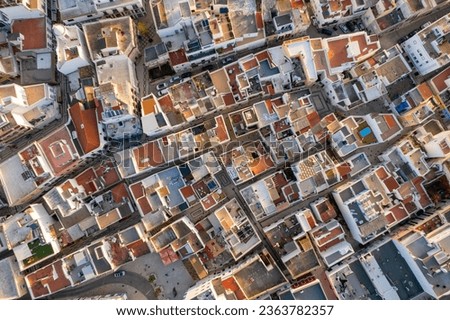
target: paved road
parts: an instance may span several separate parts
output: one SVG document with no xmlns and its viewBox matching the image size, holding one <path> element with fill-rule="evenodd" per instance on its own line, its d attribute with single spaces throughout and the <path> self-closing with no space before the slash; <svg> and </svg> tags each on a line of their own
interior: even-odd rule
<svg viewBox="0 0 450 320">
<path fill-rule="evenodd" d="M 101 287 L 110 284 L 121 284 L 128 285 L 134 288 L 145 296 L 149 300 L 156 300 L 156 296 L 154 294 L 154 290 L 151 284 L 142 276 L 138 274 L 133 272 L 127 271 L 125 276 L 116 278 L 112 274 L 98 278 L 94 279 L 79 286 L 73 288 L 69 288 L 55 294 L 50 295 L 45 299 L 63 299 L 78 298 L 87 292 Z"/>
<path fill-rule="evenodd" d="M 306 207 L 314 200 L 329 193 L 330 189 L 326 190 L 291 207 L 263 221 L 261 224 L 256 222 L 248 207 L 245 204 L 238 190 L 248 185 L 253 182 L 253 180 L 239 186 L 236 190 L 235 196 L 241 204 L 248 215 L 252 223 L 257 227 L 258 233 L 261 237 L 265 246 L 274 257 L 278 265 L 283 265 L 266 239 L 262 230 L 263 226 L 273 223 L 302 208 Z M 95 287 L 110 283 L 123 283 L 131 285 L 140 291 L 146 296 L 150 295 L 148 282 L 137 274 L 127 273 L 127 277 L 117 278 L 110 276 L 100 278 L 76 288 L 66 290 L 62 293 L 51 296 L 56 298 L 71 294 L 75 295 Z M 446 13 L 450 11 L 450 5 L 430 15 L 419 18 L 409 25 L 399 30 L 388 33 L 380 38 L 383 48 L 387 48 L 398 42 L 398 39 L 409 33 L 427 21 L 439 18 Z M 55 257 L 51 259 L 54 260 L 63 256 L 71 253 L 83 247 L 94 240 L 109 235 L 113 234 L 130 226 L 136 223 L 140 220 L 140 216 L 136 214 L 134 216 L 113 226 L 96 235 L 94 238 L 84 239 L 65 249 Z M 176 131 L 184 130 L 187 127 L 195 126 L 220 114 L 225 114 L 231 111 L 230 109 L 225 109 L 216 113 L 207 115 L 188 124 Z M 157 168 L 126 180 L 128 182 L 134 182 L 142 179 L 164 168 Z M 233 107 L 233 112 L 243 109 L 261 100 L 260 95 L 245 103 Z M 63 95 L 64 100 L 63 107 L 63 115 L 67 105 L 67 101 L 65 95 Z M 148 87 L 141 86 L 141 93 L 148 93 Z M 278 167 L 270 170 L 264 176 L 271 174 L 279 169 Z M 50 263 L 50 259 L 38 265 L 42 267 Z M 205 150 L 188 158 L 196 157 L 209 150 Z M 175 164 L 184 162 L 188 159 L 177 160 Z M 148 81 L 144 76 L 139 79 L 144 82 Z M 242 56 L 250 52 L 243 52 L 237 56 Z M 60 123 L 65 123 L 63 118 Z M 54 130 L 52 127 L 47 130 Z M 384 148 L 380 144 L 379 148 Z M 25 144 L 30 143 L 27 140 Z M 154 297 L 149 298 L 154 300 Z M 262 178 L 261 175 L 258 180 Z M 178 219 L 181 215 L 176 217 Z"/>
</svg>

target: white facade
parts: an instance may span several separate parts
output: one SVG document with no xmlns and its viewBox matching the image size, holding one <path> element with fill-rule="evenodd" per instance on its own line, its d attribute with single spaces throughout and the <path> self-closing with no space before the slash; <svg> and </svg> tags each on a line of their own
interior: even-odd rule
<svg viewBox="0 0 450 320">
<path fill-rule="evenodd" d="M 41 84 L 22 87 L 16 84 L 9 84 L 0 87 L 0 127 L 6 126 L 10 121 L 7 115 L 10 114 L 18 126 L 26 127 L 32 129 L 39 129 L 54 120 L 60 116 L 59 106 L 56 97 L 56 88 L 45 84 Z"/>
<path fill-rule="evenodd" d="M 448 158 L 450 155 L 450 131 L 443 131 L 434 136 L 431 140 L 424 144 L 424 148 L 427 152 L 427 156 L 431 158 Z"/>
<path fill-rule="evenodd" d="M 334 25 L 338 23 L 344 23 L 351 20 L 355 19 L 362 15 L 366 10 L 364 1 L 356 1 L 354 0 L 349 2 L 340 0 L 341 1 L 329 1 L 313 0 L 311 2 L 318 26 L 323 27 L 329 25 Z"/>
<path fill-rule="evenodd" d="M 46 15 L 46 0 L 37 0 L 34 7 L 30 6 L 31 0 L 22 0 L 21 3 L 17 3 L 15 6 L 3 7 L 0 8 L 0 22 L 3 22 L 5 24 L 10 24 L 13 20 L 18 19 L 22 19 L 35 18 L 42 17 Z"/>
<path fill-rule="evenodd" d="M 143 16 L 145 13 L 145 9 L 144 0 L 93 0 L 94 4 L 97 11 L 109 17 L 130 16 L 137 18 Z"/>
<path fill-rule="evenodd" d="M 425 28 L 401 44 L 401 45 L 410 58 L 414 66 L 421 75 L 425 75 L 440 68 L 450 62 L 450 50 L 446 44 L 450 35 L 450 14 L 448 14 Z"/>
<path fill-rule="evenodd" d="M 27 293 L 26 285 L 25 283 L 24 276 L 20 274 L 18 263 L 14 257 L 9 257 L 4 259 L 0 260 L 0 284 L 1 282 L 0 291 L 0 300 L 17 299 L 21 297 Z"/>
<path fill-rule="evenodd" d="M 77 26 L 64 26 L 60 24 L 53 25 L 53 30 L 56 38 L 57 46 L 57 70 L 66 75 L 76 71 L 80 68 L 90 64 L 90 59 L 83 33 Z"/>
</svg>

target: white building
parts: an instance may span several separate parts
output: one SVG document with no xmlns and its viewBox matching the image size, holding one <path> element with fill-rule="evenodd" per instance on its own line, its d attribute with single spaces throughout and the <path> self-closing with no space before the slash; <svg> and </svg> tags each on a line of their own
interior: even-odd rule
<svg viewBox="0 0 450 320">
<path fill-rule="evenodd" d="M 79 24 L 83 22 L 96 20 L 102 17 L 111 17 L 111 18 L 123 16 L 130 16 L 134 18 L 142 17 L 145 13 L 145 5 L 144 0 L 65 0 L 58 0 L 58 6 L 61 18 L 65 25 Z"/>
<path fill-rule="evenodd" d="M 0 300 L 18 299 L 27 293 L 24 277 L 20 272 L 19 267 L 17 261 L 14 257 L 10 257 L 0 260 Z"/>
<path fill-rule="evenodd" d="M 23 86 L 15 84 L 0 85 L 0 143 L 6 144 L 16 140 L 24 135 L 28 131 L 36 129 L 40 129 L 54 120 L 60 117 L 59 107 L 56 96 L 56 88 L 45 84 L 41 84 L 21 87 Z"/>
<path fill-rule="evenodd" d="M 320 0 L 311 1 L 312 8 L 316 18 L 317 24 L 320 27 L 342 23 L 355 19 L 362 15 L 366 10 L 366 2 L 362 0 L 340 0 L 336 1 Z"/>
<path fill-rule="evenodd" d="M 22 213 L 19 213 L 7 219 L 1 226 L 9 249 L 13 250 L 21 271 L 27 269 L 43 260 L 48 258 L 54 255 L 60 251 L 60 246 L 54 228 L 55 221 L 48 213 L 42 204 L 33 204 Z"/>
<path fill-rule="evenodd" d="M 417 139 L 425 151 L 428 158 L 432 158 L 434 160 L 445 161 L 450 155 L 450 130 L 444 130 L 440 124 L 437 120 L 431 120 L 415 130 L 413 133 L 414 138 Z"/>
<path fill-rule="evenodd" d="M 111 19 L 105 19 L 95 22 L 83 24 L 83 29 L 86 39 L 87 45 L 92 61 L 96 61 L 100 59 L 115 55 L 123 55 L 133 60 L 140 54 L 137 44 L 136 31 L 135 23 L 130 17 L 126 16 L 126 17 Z"/>
<path fill-rule="evenodd" d="M 146 12 L 145 9 L 145 0 L 94 0 L 93 2 L 98 13 L 102 13 L 104 15 L 108 17 L 112 17 L 129 16 L 133 18 L 138 18 L 144 16 Z"/>
<path fill-rule="evenodd" d="M 18 19 L 22 19 L 44 17 L 47 13 L 47 1 L 43 0 L 3 0 L 0 4 L 0 26 L 5 26 L 11 24 L 12 20 Z"/>
<path fill-rule="evenodd" d="M 98 82 L 99 86 L 95 90 L 95 95 L 101 102 L 105 112 L 108 109 L 115 107 L 120 106 L 120 109 L 125 109 L 130 114 L 135 114 L 135 108 L 138 102 L 137 94 L 139 90 L 136 75 L 135 66 L 132 60 L 125 55 L 112 55 L 96 61 L 96 69 Z"/>
<path fill-rule="evenodd" d="M 158 101 L 154 95 L 150 94 L 148 96 L 141 98 L 141 118 L 143 133 L 149 136 L 153 136 L 161 134 L 164 132 L 166 132 L 172 128 L 166 114 L 162 110 Z"/>
<path fill-rule="evenodd" d="M 83 33 L 77 26 L 65 26 L 61 24 L 54 24 L 53 29 L 56 39 L 57 46 L 56 50 L 57 54 L 57 70 L 66 75 L 67 75 L 78 70 L 79 68 L 90 65 L 90 59 Z"/>
<path fill-rule="evenodd" d="M 438 20 L 432 23 L 401 44 L 403 48 L 408 55 L 411 61 L 417 70 L 421 75 L 425 75 L 440 68 L 450 63 L 450 47 L 449 43 L 450 39 L 450 14 L 447 14 Z"/>
</svg>

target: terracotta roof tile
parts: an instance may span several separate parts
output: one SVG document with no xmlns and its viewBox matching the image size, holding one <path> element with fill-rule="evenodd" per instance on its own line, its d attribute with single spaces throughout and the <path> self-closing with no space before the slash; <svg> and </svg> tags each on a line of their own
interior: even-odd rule
<svg viewBox="0 0 450 320">
<path fill-rule="evenodd" d="M 149 202 L 146 197 L 142 197 L 137 200 L 138 204 L 141 209 L 143 215 L 145 215 L 153 211 L 153 210 Z"/>
<path fill-rule="evenodd" d="M 178 65 L 181 64 L 186 63 L 188 60 L 186 56 L 185 51 L 184 49 L 180 49 L 178 50 L 169 52 L 169 56 L 172 66 Z"/>
<path fill-rule="evenodd" d="M 72 285 L 65 275 L 62 268 L 62 261 L 58 260 L 53 264 L 38 270 L 35 272 L 28 275 L 27 278 L 34 297 L 36 298 L 41 297 L 50 293 L 54 293 Z"/>
<path fill-rule="evenodd" d="M 141 181 L 130 186 L 131 191 L 136 200 L 137 199 L 141 198 L 144 194 L 144 192 L 143 187 Z"/>
<path fill-rule="evenodd" d="M 423 99 L 423 100 L 427 100 L 429 98 L 433 96 L 433 93 L 431 89 L 427 83 L 426 82 L 422 82 L 417 88 L 421 95 Z"/>
<path fill-rule="evenodd" d="M 443 91 L 448 88 L 448 87 L 445 82 L 448 79 L 450 79 L 450 67 L 449 67 L 437 75 L 433 78 L 431 80 L 434 85 L 439 93 Z"/>
<path fill-rule="evenodd" d="M 23 50 L 43 49 L 47 47 L 46 20 L 45 16 L 44 18 L 24 19 L 13 20 L 11 28 L 11 33 L 21 33 L 24 37 L 23 46 Z"/>
<path fill-rule="evenodd" d="M 256 25 L 258 29 L 262 29 L 264 26 L 261 12 L 256 12 L 255 17 L 256 15 Z"/>
<path fill-rule="evenodd" d="M 64 126 L 58 130 L 54 131 L 49 135 L 45 138 L 39 141 L 38 143 L 47 160 L 49 164 L 52 168 L 55 175 L 59 175 L 65 170 L 71 167 L 71 166 L 78 157 L 76 153 L 76 150 L 71 137 L 66 126 Z"/>
<path fill-rule="evenodd" d="M 141 170 L 151 167 L 155 167 L 165 163 L 163 155 L 159 147 L 157 142 L 152 141 L 132 150 L 134 158 L 140 171 Z"/>
<path fill-rule="evenodd" d="M 96 113 L 96 109 L 85 109 L 82 103 L 76 103 L 69 108 L 69 112 L 77 134 L 77 138 L 85 154 L 97 149 L 100 145 L 100 141 Z"/>
<path fill-rule="evenodd" d="M 113 198 L 116 203 L 121 203 L 123 200 L 123 198 L 128 198 L 129 200 L 129 195 L 127 187 L 125 183 L 122 183 L 118 185 L 111 189 L 111 191 Z"/>
</svg>

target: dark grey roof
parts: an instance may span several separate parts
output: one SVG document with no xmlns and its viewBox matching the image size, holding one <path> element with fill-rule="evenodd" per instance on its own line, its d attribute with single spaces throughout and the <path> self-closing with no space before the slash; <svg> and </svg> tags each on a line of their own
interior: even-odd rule
<svg viewBox="0 0 450 320">
<path fill-rule="evenodd" d="M 134 242 L 140 239 L 140 237 L 136 229 L 134 227 L 121 232 L 119 236 L 120 236 L 122 243 L 126 245 Z"/>
<path fill-rule="evenodd" d="M 297 301 L 298 300 L 326 300 L 326 298 L 323 290 L 320 284 L 321 283 L 317 283 L 293 294 Z"/>
<path fill-rule="evenodd" d="M 424 292 L 417 279 L 414 273 L 400 253 L 393 241 L 390 241 L 371 252 L 377 261 L 381 269 L 391 284 L 391 285 L 395 287 L 400 299 L 405 300 L 412 299 Z"/>
<path fill-rule="evenodd" d="M 282 26 L 287 25 L 292 23 L 292 21 L 290 13 L 288 13 L 283 15 L 277 16 L 274 19 L 277 26 Z"/>
<path fill-rule="evenodd" d="M 90 246 L 88 248 L 93 264 L 98 274 L 101 274 L 106 272 L 112 269 L 112 268 L 108 261 L 102 256 L 102 252 L 100 248 L 102 245 L 101 243 L 97 243 Z M 99 254 L 99 256 L 97 256 L 97 251 Z"/>
</svg>

